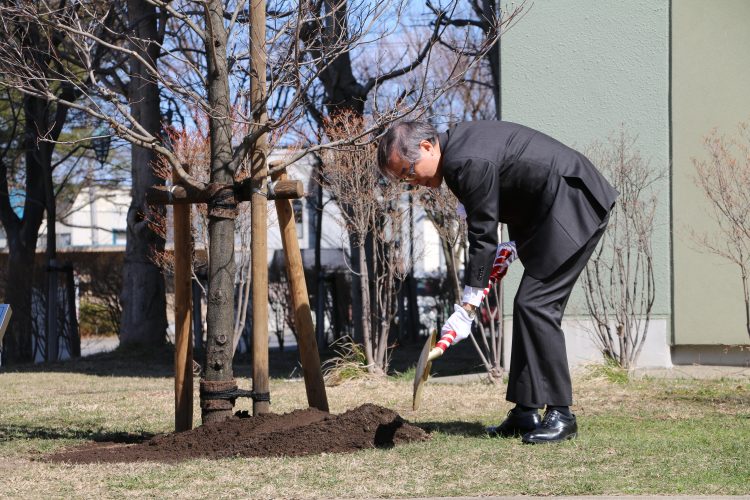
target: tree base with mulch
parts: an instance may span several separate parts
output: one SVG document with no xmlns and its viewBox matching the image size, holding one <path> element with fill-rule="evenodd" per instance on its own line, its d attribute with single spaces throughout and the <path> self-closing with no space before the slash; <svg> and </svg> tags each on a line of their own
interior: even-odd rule
<svg viewBox="0 0 750 500">
<path fill-rule="evenodd" d="M 399 444 L 425 440 L 430 437 L 424 430 L 405 421 L 393 410 L 371 404 L 366 404 L 339 415 L 330 414 L 313 408 L 298 410 L 282 415 L 270 413 L 252 417 L 240 413 L 224 421 L 207 424 L 188 431 L 156 436 L 138 444 L 104 443 L 93 443 L 49 455 L 44 459 L 53 462 L 84 463 L 139 462 L 143 461 L 172 462 L 198 458 L 299 456 L 324 453 L 342 453 L 371 448 L 389 448 Z"/>
</svg>

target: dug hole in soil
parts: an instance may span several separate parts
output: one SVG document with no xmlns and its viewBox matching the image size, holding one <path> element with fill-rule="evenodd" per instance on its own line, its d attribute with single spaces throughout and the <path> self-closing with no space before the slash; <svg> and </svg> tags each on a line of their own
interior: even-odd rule
<svg viewBox="0 0 750 500">
<path fill-rule="evenodd" d="M 256 457 L 299 456 L 326 453 L 346 453 L 371 448 L 388 448 L 404 443 L 427 440 L 429 436 L 424 430 L 405 421 L 393 410 L 371 404 L 366 404 L 339 415 L 330 414 L 313 408 L 298 410 L 282 415 L 270 413 L 252 417 L 238 415 L 222 422 L 210 423 L 188 431 L 156 436 L 139 444 L 93 443 L 49 455 L 44 460 L 54 462 L 85 463 L 154 461 L 159 462 L 173 462 L 195 458 Z"/>
</svg>

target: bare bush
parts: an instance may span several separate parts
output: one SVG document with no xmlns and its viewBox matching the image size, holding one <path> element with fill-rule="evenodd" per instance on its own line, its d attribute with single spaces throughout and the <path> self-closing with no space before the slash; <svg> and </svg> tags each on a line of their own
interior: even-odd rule
<svg viewBox="0 0 750 500">
<path fill-rule="evenodd" d="M 742 284 L 747 335 L 750 336 L 750 167 L 750 126 L 744 122 L 738 125 L 737 132 L 735 136 L 727 136 L 714 130 L 704 139 L 704 146 L 709 159 L 693 159 L 696 172 L 695 184 L 701 188 L 711 205 L 711 217 L 715 223 L 715 231 L 709 234 L 697 234 L 693 231 L 692 236 L 703 250 L 719 256 L 736 265 L 739 271 Z"/>
<path fill-rule="evenodd" d="M 360 247 L 359 262 L 363 314 L 360 320 L 364 339 L 364 349 L 369 370 L 374 373 L 386 373 L 388 365 L 387 351 L 390 328 L 397 311 L 397 295 L 400 281 L 406 274 L 410 265 L 406 245 L 402 245 L 402 226 L 406 209 L 402 203 L 402 189 L 400 184 L 387 182 L 381 178 L 376 165 L 375 144 L 364 146 L 354 146 L 327 151 L 324 155 L 320 181 L 330 192 L 341 208 L 341 222 L 353 238 L 353 244 Z M 355 115 L 342 113 L 336 123 L 329 126 L 325 133 L 334 140 L 358 133 L 364 126 L 363 120 Z M 370 248 L 372 257 L 370 268 L 366 262 L 364 248 L 367 244 Z"/>
<path fill-rule="evenodd" d="M 611 359 L 626 370 L 635 366 L 647 337 L 655 294 L 652 240 L 657 196 L 653 185 L 662 176 L 650 168 L 635 146 L 636 139 L 628 134 L 623 126 L 617 134 L 613 134 L 606 143 L 596 143 L 586 150 L 587 155 L 620 193 L 599 247 L 591 257 L 583 275 L 583 282 L 587 308 L 594 323 L 593 337 L 605 358 Z"/>
</svg>

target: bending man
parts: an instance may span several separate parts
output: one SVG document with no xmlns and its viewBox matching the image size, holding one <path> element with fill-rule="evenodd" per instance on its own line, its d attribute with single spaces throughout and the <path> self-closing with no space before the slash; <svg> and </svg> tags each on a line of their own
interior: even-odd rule
<svg viewBox="0 0 750 500">
<path fill-rule="evenodd" d="M 525 270 L 514 300 L 511 360 L 506 400 L 517 404 L 499 426 L 487 429 L 492 434 L 506 436 L 520 435 L 526 443 L 558 442 L 577 436 L 577 422 L 569 407 L 572 403 L 572 388 L 561 321 L 571 291 L 605 230 L 617 193 L 585 156 L 542 133 L 514 123 L 495 121 L 463 122 L 440 134 L 428 123 L 412 121 L 395 123 L 381 139 L 378 149 L 378 163 L 382 172 L 392 179 L 438 189 L 443 181 L 465 207 L 468 227 L 469 252 L 465 272 L 463 300 L 443 327 L 457 332 L 457 341 L 468 336 L 485 287 L 488 283 L 498 249 L 498 223 L 505 223 Z M 537 410 L 547 407 L 542 419 Z"/>
</svg>

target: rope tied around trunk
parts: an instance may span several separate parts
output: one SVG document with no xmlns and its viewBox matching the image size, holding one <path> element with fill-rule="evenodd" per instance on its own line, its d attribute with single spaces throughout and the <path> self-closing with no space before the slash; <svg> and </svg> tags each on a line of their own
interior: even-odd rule
<svg viewBox="0 0 750 500">
<path fill-rule="evenodd" d="M 213 217 L 225 219 L 236 219 L 238 215 L 238 206 L 236 197 L 233 186 L 212 183 L 208 187 L 210 194 L 208 205 L 208 213 L 209 217 Z"/>
<path fill-rule="evenodd" d="M 200 384 L 200 396 L 203 407 L 203 402 L 214 401 L 230 401 L 233 407 L 236 399 L 244 397 L 250 398 L 255 402 L 270 402 L 271 400 L 269 391 L 262 393 L 238 388 L 234 379 L 227 381 L 208 381 L 202 380 Z"/>
</svg>

